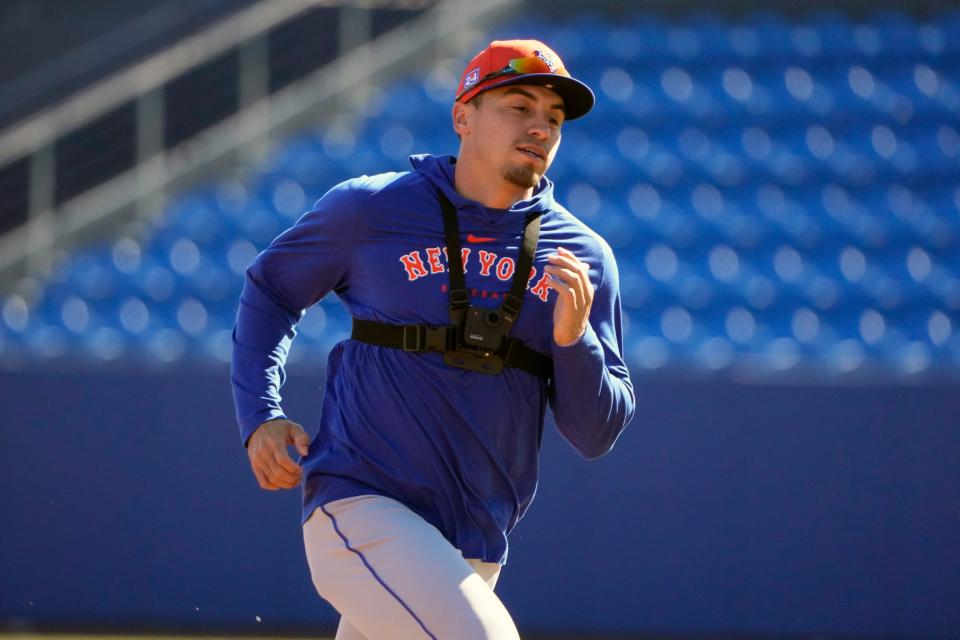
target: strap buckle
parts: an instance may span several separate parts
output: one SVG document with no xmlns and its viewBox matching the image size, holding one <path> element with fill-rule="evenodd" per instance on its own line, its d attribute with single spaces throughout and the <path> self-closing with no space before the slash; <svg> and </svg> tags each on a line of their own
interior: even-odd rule
<svg viewBox="0 0 960 640">
<path fill-rule="evenodd" d="M 423 350 L 427 351 L 444 352 L 450 348 L 454 341 L 450 339 L 455 337 L 455 327 L 441 326 L 432 326 L 428 325 L 424 327 L 425 331 Z"/>
<path fill-rule="evenodd" d="M 508 321 L 512 324 L 518 316 L 523 303 L 523 300 L 508 292 L 505 297 L 501 305 L 501 310 Z"/>
<path fill-rule="evenodd" d="M 451 334 L 455 331 L 455 327 L 423 325 L 402 325 L 402 350 L 409 352 L 415 352 L 434 351 L 443 352 L 452 347 Z"/>
<path fill-rule="evenodd" d="M 423 351 L 424 341 L 424 325 L 403 325 L 403 342 L 402 347 L 404 351 L 412 352 Z"/>
<path fill-rule="evenodd" d="M 469 305 L 469 292 L 465 289 L 451 289 L 449 292 L 449 301 L 451 307 L 465 307 Z"/>
</svg>

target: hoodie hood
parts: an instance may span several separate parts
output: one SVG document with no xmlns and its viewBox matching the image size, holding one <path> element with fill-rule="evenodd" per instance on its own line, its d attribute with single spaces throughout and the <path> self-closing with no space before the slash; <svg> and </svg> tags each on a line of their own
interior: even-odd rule
<svg viewBox="0 0 960 640">
<path fill-rule="evenodd" d="M 474 218 L 479 222 L 490 226 L 513 225 L 520 221 L 525 220 L 529 214 L 536 212 L 545 212 L 554 207 L 553 184 L 546 176 L 542 177 L 529 199 L 519 201 L 507 209 L 489 208 L 476 201 L 460 195 L 455 189 L 454 180 L 456 157 L 451 155 L 436 156 L 428 154 L 412 155 L 409 160 L 414 169 L 444 193 L 461 215 Z"/>
</svg>

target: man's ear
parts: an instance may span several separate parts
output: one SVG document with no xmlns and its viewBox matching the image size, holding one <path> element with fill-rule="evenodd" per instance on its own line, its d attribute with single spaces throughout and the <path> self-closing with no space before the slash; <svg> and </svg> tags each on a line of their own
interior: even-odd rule
<svg viewBox="0 0 960 640">
<path fill-rule="evenodd" d="M 454 130 L 458 136 L 463 136 L 469 132 L 471 117 L 473 109 L 472 105 L 455 102 L 452 109 L 452 118 Z"/>
</svg>

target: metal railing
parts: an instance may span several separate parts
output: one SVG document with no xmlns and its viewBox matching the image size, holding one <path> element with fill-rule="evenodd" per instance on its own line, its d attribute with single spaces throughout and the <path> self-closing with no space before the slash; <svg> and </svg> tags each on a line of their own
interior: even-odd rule
<svg viewBox="0 0 960 640">
<path fill-rule="evenodd" d="M 460 41 L 485 20 L 510 8 L 517 0 L 427 0 L 400 2 L 348 2 L 332 0 L 264 0 L 157 54 L 95 84 L 50 109 L 0 132 L 0 168 L 27 161 L 27 220 L 0 237 L 0 283 L 49 269 L 53 249 L 70 245 L 87 231 L 124 213 L 150 213 L 160 209 L 168 189 L 188 184 L 207 171 L 237 158 L 237 152 L 262 149 L 266 140 L 318 120 L 316 107 L 361 86 L 418 55 L 421 68 L 425 52 L 434 53 L 443 42 Z M 56 148 L 77 131 L 132 107 L 134 165 L 58 203 Z M 214 60 L 227 55 L 236 55 L 236 109 L 198 134 L 171 144 L 170 133 L 165 130 L 169 86 Z M 336 9 L 336 18 L 325 37 L 336 37 L 336 63 L 327 65 L 282 88 L 271 87 L 270 38 L 284 27 L 322 7 Z M 386 7 L 420 11 L 420 15 L 373 39 L 375 10 Z"/>
</svg>

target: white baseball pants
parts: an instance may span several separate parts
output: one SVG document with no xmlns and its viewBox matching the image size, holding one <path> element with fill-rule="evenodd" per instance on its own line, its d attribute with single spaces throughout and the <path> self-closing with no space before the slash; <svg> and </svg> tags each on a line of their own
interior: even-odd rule
<svg viewBox="0 0 960 640">
<path fill-rule="evenodd" d="M 313 582 L 319 594 L 342 614 L 335 640 L 519 640 L 519 635 L 510 615 L 493 590 L 501 568 L 499 564 L 467 559 L 432 526 L 400 502 L 381 496 L 366 495 L 329 502 L 315 511 L 303 526 L 306 555 Z"/>
</svg>

